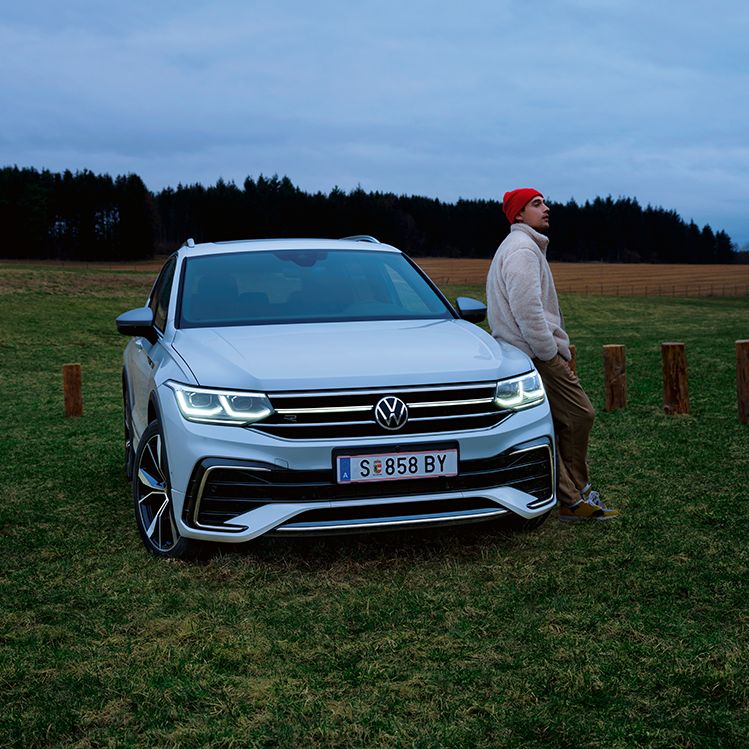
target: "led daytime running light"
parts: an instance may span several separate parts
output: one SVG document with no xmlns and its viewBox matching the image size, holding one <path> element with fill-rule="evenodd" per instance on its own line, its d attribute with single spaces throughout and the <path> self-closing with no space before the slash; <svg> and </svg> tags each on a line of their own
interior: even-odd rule
<svg viewBox="0 0 749 749">
<path fill-rule="evenodd" d="M 174 391 L 177 404 L 182 416 L 187 420 L 206 423 L 241 426 L 259 421 L 266 418 L 273 413 L 273 409 L 266 395 L 261 393 L 219 390 L 182 385 L 178 383 L 170 382 L 166 384 Z M 249 404 L 249 410 L 236 409 L 235 404 L 240 398 Z M 205 405 L 195 405 L 195 396 L 201 396 L 200 400 L 205 400 Z"/>
<path fill-rule="evenodd" d="M 182 413 L 187 417 L 207 418 L 218 415 L 223 409 L 219 406 L 212 408 L 199 408 L 191 406 L 185 396 L 185 392 L 181 390 L 175 390 L 175 394 L 178 402 L 179 407 Z"/>
<path fill-rule="evenodd" d="M 545 392 L 541 379 L 537 371 L 520 377 L 499 381 L 497 385 L 494 401 L 498 408 L 509 410 L 517 410 L 536 405 L 544 400 Z"/>
</svg>

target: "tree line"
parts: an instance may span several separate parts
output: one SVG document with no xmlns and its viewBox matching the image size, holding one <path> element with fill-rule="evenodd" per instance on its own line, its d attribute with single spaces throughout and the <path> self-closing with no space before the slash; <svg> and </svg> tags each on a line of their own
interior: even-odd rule
<svg viewBox="0 0 749 749">
<path fill-rule="evenodd" d="M 47 258 L 109 261 L 140 259 L 172 251 L 190 236 L 197 242 L 270 237 L 339 237 L 355 234 L 370 234 L 415 256 L 490 257 L 509 228 L 498 200 L 458 200 L 454 204 L 429 197 L 365 191 L 360 187 L 347 192 L 336 187 L 329 192 L 308 193 L 295 186 L 288 177 L 248 177 L 241 186 L 220 180 L 213 186 L 183 185 L 151 193 L 137 175 L 112 177 L 87 171 L 58 173 L 9 166 L 0 170 L 0 220 L 10 241 L 3 243 L 0 257 Z M 552 219 L 549 259 L 569 261 L 717 263 L 735 262 L 738 255 L 727 233 L 685 222 L 676 212 L 649 206 L 644 208 L 634 199 L 605 197 L 586 202 L 550 203 Z"/>
<path fill-rule="evenodd" d="M 67 260 L 111 261 L 140 259 L 154 254 L 158 223 L 153 197 L 137 175 L 118 176 L 114 179 L 107 175 L 97 175 L 89 171 L 56 173 L 26 168 L 7 167 L 0 169 L 0 223 L 4 239 L 0 256 L 12 258 L 51 258 Z"/>
</svg>

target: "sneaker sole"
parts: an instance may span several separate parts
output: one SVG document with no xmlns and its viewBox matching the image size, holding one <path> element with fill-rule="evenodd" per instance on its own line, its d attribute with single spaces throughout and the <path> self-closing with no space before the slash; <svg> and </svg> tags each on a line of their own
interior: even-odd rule
<svg viewBox="0 0 749 749">
<path fill-rule="evenodd" d="M 595 516 L 581 517 L 559 516 L 558 519 L 561 522 L 568 522 L 575 523 L 579 522 L 600 521 L 607 521 L 615 519 L 619 516 L 617 515 L 610 515 L 606 516 Z"/>
</svg>

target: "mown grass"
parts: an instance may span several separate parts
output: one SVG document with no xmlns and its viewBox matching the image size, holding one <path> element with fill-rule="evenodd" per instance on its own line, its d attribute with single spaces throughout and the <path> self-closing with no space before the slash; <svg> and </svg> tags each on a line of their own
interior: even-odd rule
<svg viewBox="0 0 749 749">
<path fill-rule="evenodd" d="M 139 543 L 121 467 L 120 354 L 124 341 L 114 332 L 113 317 L 143 302 L 152 274 L 119 273 L 116 283 L 98 272 L 0 268 L 0 391 L 3 397 L 0 490 L 0 746 L 20 747 L 745 747 L 749 733 L 747 492 L 749 429 L 737 421 L 734 385 L 734 340 L 748 337 L 748 299 L 563 298 L 568 324 L 578 349 L 578 369 L 597 407 L 602 410 L 602 344 L 626 344 L 630 401 L 626 410 L 598 415 L 591 450 L 592 473 L 606 498 L 624 512 L 614 524 L 569 528 L 551 520 L 537 532 L 515 536 L 498 527 L 412 535 L 298 542 L 268 540 L 214 557 L 203 564 L 164 563 L 147 556 Z M 661 413 L 660 342 L 682 339 L 687 345 L 693 415 L 668 418 Z M 62 417 L 61 366 L 76 361 L 83 365 L 84 417 L 70 421 Z M 480 288 L 451 288 L 447 292 L 481 294 Z"/>
</svg>

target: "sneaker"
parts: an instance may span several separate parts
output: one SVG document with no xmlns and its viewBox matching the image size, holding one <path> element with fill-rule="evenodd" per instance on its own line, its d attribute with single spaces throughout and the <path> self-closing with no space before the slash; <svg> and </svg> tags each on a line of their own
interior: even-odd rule
<svg viewBox="0 0 749 749">
<path fill-rule="evenodd" d="M 576 503 L 572 505 L 561 505 L 559 512 L 559 520 L 565 522 L 572 522 L 592 520 L 608 520 L 616 517 L 620 514 L 618 510 L 606 508 L 603 504 L 597 491 L 591 489 L 589 484 L 582 490 L 580 500 Z"/>
</svg>

